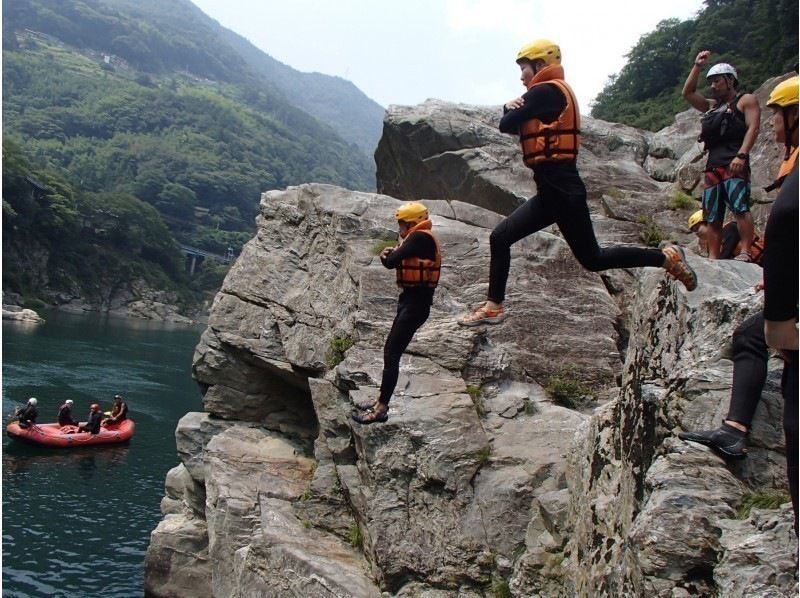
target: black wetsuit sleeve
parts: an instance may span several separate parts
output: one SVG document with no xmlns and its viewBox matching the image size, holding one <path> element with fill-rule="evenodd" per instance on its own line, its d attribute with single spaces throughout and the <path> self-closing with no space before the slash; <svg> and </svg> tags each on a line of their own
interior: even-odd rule
<svg viewBox="0 0 800 598">
<path fill-rule="evenodd" d="M 720 259 L 733 259 L 736 248 L 740 241 L 740 237 L 736 222 L 731 222 L 722 229 L 722 243 L 720 253 Z"/>
<path fill-rule="evenodd" d="M 435 259 L 436 251 L 436 246 L 434 241 L 428 234 L 420 232 L 412 232 L 396 250 L 392 251 L 386 259 L 381 261 L 387 269 L 393 269 L 397 267 L 403 259 L 414 257 L 431 260 Z"/>
<path fill-rule="evenodd" d="M 762 263 L 764 270 L 764 318 L 771 321 L 787 321 L 798 317 L 798 284 L 797 273 L 800 266 L 798 232 L 799 221 L 798 196 L 798 166 L 785 179 L 771 210 L 767 223 L 764 238 L 765 249 Z"/>
<path fill-rule="evenodd" d="M 518 134 L 521 124 L 536 117 L 546 124 L 548 124 L 556 120 L 567 104 L 565 94 L 559 88 L 552 84 L 537 85 L 523 95 L 524 104 L 519 108 L 511 110 L 504 109 L 504 114 L 500 122 L 499 128 L 501 132 L 511 134 Z"/>
</svg>

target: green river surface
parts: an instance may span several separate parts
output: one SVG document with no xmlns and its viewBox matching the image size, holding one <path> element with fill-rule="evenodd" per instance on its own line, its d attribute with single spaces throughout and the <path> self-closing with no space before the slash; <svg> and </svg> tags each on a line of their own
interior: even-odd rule
<svg viewBox="0 0 800 598">
<path fill-rule="evenodd" d="M 91 403 L 97 401 L 107 411 L 115 392 L 125 397 L 137 430 L 129 444 L 77 449 L 46 449 L 19 443 L 4 435 L 2 453 L 2 593 L 3 597 L 78 596 L 127 597 L 143 595 L 143 561 L 150 534 L 161 518 L 159 507 L 167 471 L 178 464 L 174 434 L 177 422 L 188 411 L 202 411 L 200 391 L 191 377 L 192 354 L 203 328 L 199 326 L 164 325 L 130 319 L 45 312 L 46 324 L 28 325 L 4 321 L 2 328 L 2 406 L 5 422 L 15 406 L 34 396 L 38 398 L 39 424 L 56 420 L 58 406 L 69 397 L 75 401 L 74 416 L 84 422 Z"/>
</svg>

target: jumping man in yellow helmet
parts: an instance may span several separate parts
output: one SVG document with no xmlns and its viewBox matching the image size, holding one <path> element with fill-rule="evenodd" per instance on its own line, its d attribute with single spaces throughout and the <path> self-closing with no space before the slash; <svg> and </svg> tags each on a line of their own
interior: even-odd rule
<svg viewBox="0 0 800 598">
<path fill-rule="evenodd" d="M 400 206 L 395 213 L 401 240 L 399 246 L 384 249 L 380 255 L 381 262 L 387 268 L 396 270 L 397 284 L 402 290 L 398 300 L 397 312 L 384 347 L 384 365 L 379 395 L 374 404 L 363 410 L 354 410 L 352 416 L 355 421 L 364 424 L 387 421 L 388 417 L 388 405 L 398 380 L 400 359 L 415 333 L 425 322 L 429 315 L 435 289 L 439 281 L 441 266 L 441 251 L 437 240 L 432 231 L 432 224 L 425 206 L 418 202 L 407 202 Z"/>
<path fill-rule="evenodd" d="M 522 83 L 528 89 L 525 94 L 506 103 L 500 125 L 500 132 L 520 135 L 524 163 L 532 169 L 537 186 L 537 195 L 527 201 L 496 227 L 490 236 L 491 252 L 489 289 L 486 303 L 458 323 L 467 326 L 499 323 L 507 316 L 503 304 L 510 265 L 510 248 L 514 243 L 554 223 L 558 226 L 574 255 L 583 266 L 591 271 L 648 266 L 665 268 L 670 275 L 679 280 L 691 291 L 697 284 L 695 273 L 684 259 L 682 250 L 671 245 L 663 250 L 632 247 L 599 247 L 593 229 L 586 201 L 586 190 L 575 165 L 580 143 L 580 116 L 576 97 L 564 78 L 560 47 L 548 40 L 537 40 L 522 48 L 517 57 Z"/>
</svg>

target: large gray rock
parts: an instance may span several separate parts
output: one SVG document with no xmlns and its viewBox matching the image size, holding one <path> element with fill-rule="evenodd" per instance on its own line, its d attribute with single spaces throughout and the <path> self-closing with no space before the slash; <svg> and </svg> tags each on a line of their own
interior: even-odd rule
<svg viewBox="0 0 800 598">
<path fill-rule="evenodd" d="M 501 216 L 534 190 L 513 139 L 496 133 L 497 110 L 430 102 L 413 109 L 391 108 L 377 159 L 385 190 L 404 198 L 425 198 L 444 251 L 443 275 L 430 316 L 405 353 L 387 424 L 362 426 L 349 419 L 352 405 L 374 401 L 381 378 L 383 345 L 394 315 L 397 293 L 392 274 L 379 264 L 376 247 L 396 237 L 396 198 L 316 184 L 263 194 L 256 237 L 248 243 L 223 284 L 194 357 L 194 374 L 203 389 L 205 414 L 187 414 L 175 432 L 181 464 L 166 477 L 165 520 L 154 533 L 146 564 L 147 589 L 153 596 L 187 595 L 188 574 L 197 574 L 206 596 L 374 596 L 470 598 L 488 594 L 522 596 L 686 596 L 740 591 L 761 574 L 767 579 L 757 590 L 787 592 L 796 576 L 778 574 L 786 562 L 785 533 L 792 516 L 786 509 L 742 522 L 731 519 L 740 497 L 755 489 L 783 489 L 785 482 L 777 361 L 771 363 L 768 384 L 754 422 L 749 457 L 732 467 L 704 448 L 676 440 L 679 430 L 716 426 L 729 400 L 731 365 L 725 348 L 736 325 L 760 307 L 749 289 L 761 274 L 755 265 L 690 258 L 702 283 L 691 295 L 657 268 L 591 274 L 581 269 L 554 228 L 536 233 L 513 247 L 506 323 L 484 329 L 461 329 L 456 320 L 485 297 L 489 257 L 488 238 Z M 581 169 L 586 178 L 595 227 L 602 242 L 635 243 L 644 229 L 655 226 L 680 240 L 688 210 L 669 209 L 672 184 L 651 178 L 645 168 L 666 170 L 683 149 L 670 150 L 666 137 L 587 119 Z M 545 389 L 557 375 L 583 384 L 586 395 L 572 409 L 556 404 Z"/>
<path fill-rule="evenodd" d="M 499 133 L 498 126 L 502 111 L 500 107 L 480 107 L 429 100 L 417 106 L 389 106 L 384 121 L 384 132 L 375 154 L 378 191 L 402 199 L 453 199 L 487 208 L 502 214 L 508 214 L 524 200 L 536 193 L 531 171 L 522 164 L 518 137 Z M 656 191 L 660 185 L 641 167 L 647 155 L 649 134 L 627 126 L 582 116 L 582 145 L 578 163 L 591 198 L 597 198 L 611 187 L 636 191 Z"/>
<path fill-rule="evenodd" d="M 707 448 L 677 440 L 676 433 L 682 429 L 716 427 L 725 414 L 729 400 L 732 365 L 725 350 L 735 326 L 760 308 L 760 298 L 750 292 L 762 273 L 756 266 L 727 262 L 690 259 L 703 284 L 690 295 L 645 273 L 634 310 L 636 318 L 619 398 L 604 406 L 578 435 L 568 471 L 571 494 L 571 519 L 576 522 L 568 548 L 578 595 L 614 595 L 673 596 L 677 588 L 690 594 L 712 595 L 718 591 L 716 565 L 728 552 L 720 537 L 725 522 L 733 519 L 735 507 L 749 489 L 786 489 L 782 439 L 774 428 L 780 400 L 771 386 L 763 396 L 767 408 L 758 410 L 754 426 L 764 432 L 763 449 L 749 454 L 748 466 L 730 467 Z M 788 574 L 775 589 L 787 593 L 797 578 Z M 791 514 L 785 511 L 779 518 L 791 526 Z M 758 544 L 773 541 L 763 536 L 752 541 Z M 777 375 L 778 364 L 771 365 L 772 375 Z"/>
</svg>

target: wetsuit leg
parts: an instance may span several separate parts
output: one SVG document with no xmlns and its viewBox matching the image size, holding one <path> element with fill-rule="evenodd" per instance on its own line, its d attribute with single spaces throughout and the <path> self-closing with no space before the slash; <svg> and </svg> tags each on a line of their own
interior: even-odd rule
<svg viewBox="0 0 800 598">
<path fill-rule="evenodd" d="M 565 239 L 580 264 L 588 270 L 595 272 L 613 268 L 648 267 L 662 267 L 665 258 L 663 253 L 658 249 L 635 247 L 611 247 L 601 248 L 598 243 L 592 225 L 589 211 L 586 201 L 586 190 L 577 173 L 574 177 L 563 177 L 563 180 L 553 181 L 557 191 L 562 196 L 552 202 L 556 210 L 556 221 Z"/>
<path fill-rule="evenodd" d="M 768 351 L 764 335 L 764 322 L 763 311 L 745 320 L 734 332 L 732 346 L 733 373 L 730 405 L 726 419 L 734 421 L 744 425 L 749 429 L 766 380 L 768 368 Z"/>
<path fill-rule="evenodd" d="M 516 242 L 554 223 L 556 219 L 548 205 L 550 203 L 541 193 L 531 198 L 500 223 L 493 231 L 490 236 L 490 247 L 491 251 L 490 266 L 490 276 L 488 296 L 490 300 L 500 303 L 504 301 L 507 281 L 510 267 L 511 255 L 510 248 Z"/>
<path fill-rule="evenodd" d="M 794 525 L 796 534 L 798 534 L 798 407 L 798 351 L 788 351 L 788 355 L 790 359 L 784 366 L 782 382 L 782 392 L 784 399 L 784 414 L 783 423 L 785 439 L 788 483 L 794 512 Z"/>
<path fill-rule="evenodd" d="M 430 302 L 421 303 L 405 299 L 401 295 L 396 316 L 384 347 L 384 365 L 380 390 L 379 401 L 387 405 L 396 386 L 399 374 L 399 365 L 403 353 L 411 341 L 415 333 L 426 321 L 430 312 Z"/>
</svg>

